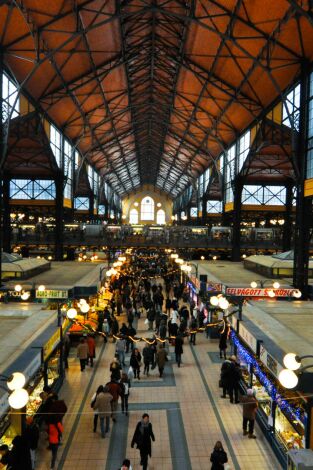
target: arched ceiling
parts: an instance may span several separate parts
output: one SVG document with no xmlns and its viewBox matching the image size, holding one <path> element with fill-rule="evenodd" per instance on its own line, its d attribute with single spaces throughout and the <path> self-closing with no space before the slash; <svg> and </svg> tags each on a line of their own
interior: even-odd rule
<svg viewBox="0 0 313 470">
<path fill-rule="evenodd" d="M 229 145 L 298 75 L 304 62 L 309 64 L 313 57 L 312 25 L 313 19 L 311 0 L 70 0 L 0 0 L 0 37 L 4 63 L 40 107 L 76 144 L 88 161 L 92 163 L 119 194 L 123 195 L 144 184 L 151 184 L 175 197 L 202 172 Z"/>
</svg>

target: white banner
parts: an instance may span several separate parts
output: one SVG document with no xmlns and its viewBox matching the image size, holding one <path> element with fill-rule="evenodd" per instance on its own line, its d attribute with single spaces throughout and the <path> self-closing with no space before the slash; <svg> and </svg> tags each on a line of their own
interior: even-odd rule
<svg viewBox="0 0 313 470">
<path fill-rule="evenodd" d="M 227 295 L 232 296 L 236 296 L 241 297 L 239 296 L 250 297 L 270 297 L 268 292 L 272 291 L 275 293 L 275 297 L 293 297 L 293 293 L 297 290 L 290 288 L 281 288 L 277 289 L 271 288 L 262 288 L 240 287 L 227 287 L 225 293 Z"/>
</svg>

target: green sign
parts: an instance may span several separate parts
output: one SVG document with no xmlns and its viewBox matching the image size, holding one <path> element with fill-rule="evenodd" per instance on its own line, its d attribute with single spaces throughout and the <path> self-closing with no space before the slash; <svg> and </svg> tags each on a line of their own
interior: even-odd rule
<svg viewBox="0 0 313 470">
<path fill-rule="evenodd" d="M 41 299 L 67 299 L 68 297 L 68 291 L 66 290 L 53 290 L 45 289 L 47 290 L 40 291 L 36 290 L 36 298 Z"/>
</svg>

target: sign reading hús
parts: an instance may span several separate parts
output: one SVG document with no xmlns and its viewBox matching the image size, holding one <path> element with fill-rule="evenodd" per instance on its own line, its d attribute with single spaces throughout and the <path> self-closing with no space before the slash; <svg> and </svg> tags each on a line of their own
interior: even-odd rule
<svg viewBox="0 0 313 470">
<path fill-rule="evenodd" d="M 246 287 L 248 288 L 242 287 L 227 287 L 225 294 L 227 295 L 234 296 L 257 297 L 270 297 L 269 292 L 274 292 L 275 297 L 292 297 L 294 292 L 296 292 L 296 289 L 282 288 L 277 289 L 273 288 L 256 288 Z"/>
</svg>

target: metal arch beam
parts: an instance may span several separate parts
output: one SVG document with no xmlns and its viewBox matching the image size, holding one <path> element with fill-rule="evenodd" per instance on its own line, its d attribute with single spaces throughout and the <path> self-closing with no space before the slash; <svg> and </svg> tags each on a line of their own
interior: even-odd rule
<svg viewBox="0 0 313 470">
<path fill-rule="evenodd" d="M 303 16 L 309 21 L 312 26 L 313 24 L 313 7 L 312 2 L 313 1 L 309 0 L 309 4 L 311 5 L 308 10 L 304 9 L 301 5 L 300 6 L 297 0 L 287 0 L 288 3 L 292 6 L 296 13 L 297 13 Z"/>
<path fill-rule="evenodd" d="M 190 121 L 181 139 L 184 140 L 186 133 L 190 128 L 191 122 L 195 115 L 198 105 L 199 105 L 206 90 L 207 85 L 211 79 L 218 61 L 219 52 L 222 50 L 226 41 L 226 37 L 230 35 L 234 25 L 235 21 L 235 17 L 234 15 L 239 8 L 241 7 L 243 0 L 238 0 L 234 9 L 233 14 L 230 18 L 227 26 L 225 35 L 222 39 L 220 43 L 217 51 L 216 56 L 212 64 L 210 71 L 207 76 L 204 83 L 202 84 L 202 88 L 199 94 L 191 115 Z M 210 131 L 209 135 L 204 138 L 202 142 L 204 143 L 206 137 L 209 138 L 212 133 Z M 177 150 L 177 154 L 180 150 L 180 146 Z M 187 166 L 185 166 L 183 170 L 184 171 L 186 170 Z M 164 185 L 165 187 L 166 182 L 165 180 Z"/>
<path fill-rule="evenodd" d="M 248 80 L 252 73 L 253 73 L 257 66 L 261 66 L 264 70 L 266 68 L 260 61 L 264 53 L 268 46 L 266 43 L 261 49 L 256 57 L 251 57 L 251 54 L 246 51 L 241 45 L 236 44 L 242 51 L 252 58 L 253 65 L 250 68 L 246 73 L 238 88 L 241 89 Z M 275 30 L 273 31 L 272 35 L 274 36 L 280 30 L 283 23 L 290 17 L 292 13 L 291 7 L 285 14 L 283 18 L 279 21 L 277 26 Z M 223 110 L 220 116 L 220 121 L 223 116 L 232 104 L 234 100 L 230 100 L 226 105 Z M 229 38 L 229 34 L 217 32 L 217 33 L 221 38 L 225 38 L 224 41 Z M 277 84 L 271 75 L 269 75 L 274 85 L 278 88 Z M 203 138 L 203 145 L 205 141 Z M 203 27 L 207 27 L 204 24 Z M 208 29 L 212 29 L 209 26 Z M 182 174 L 184 170 L 183 168 Z"/>
</svg>

